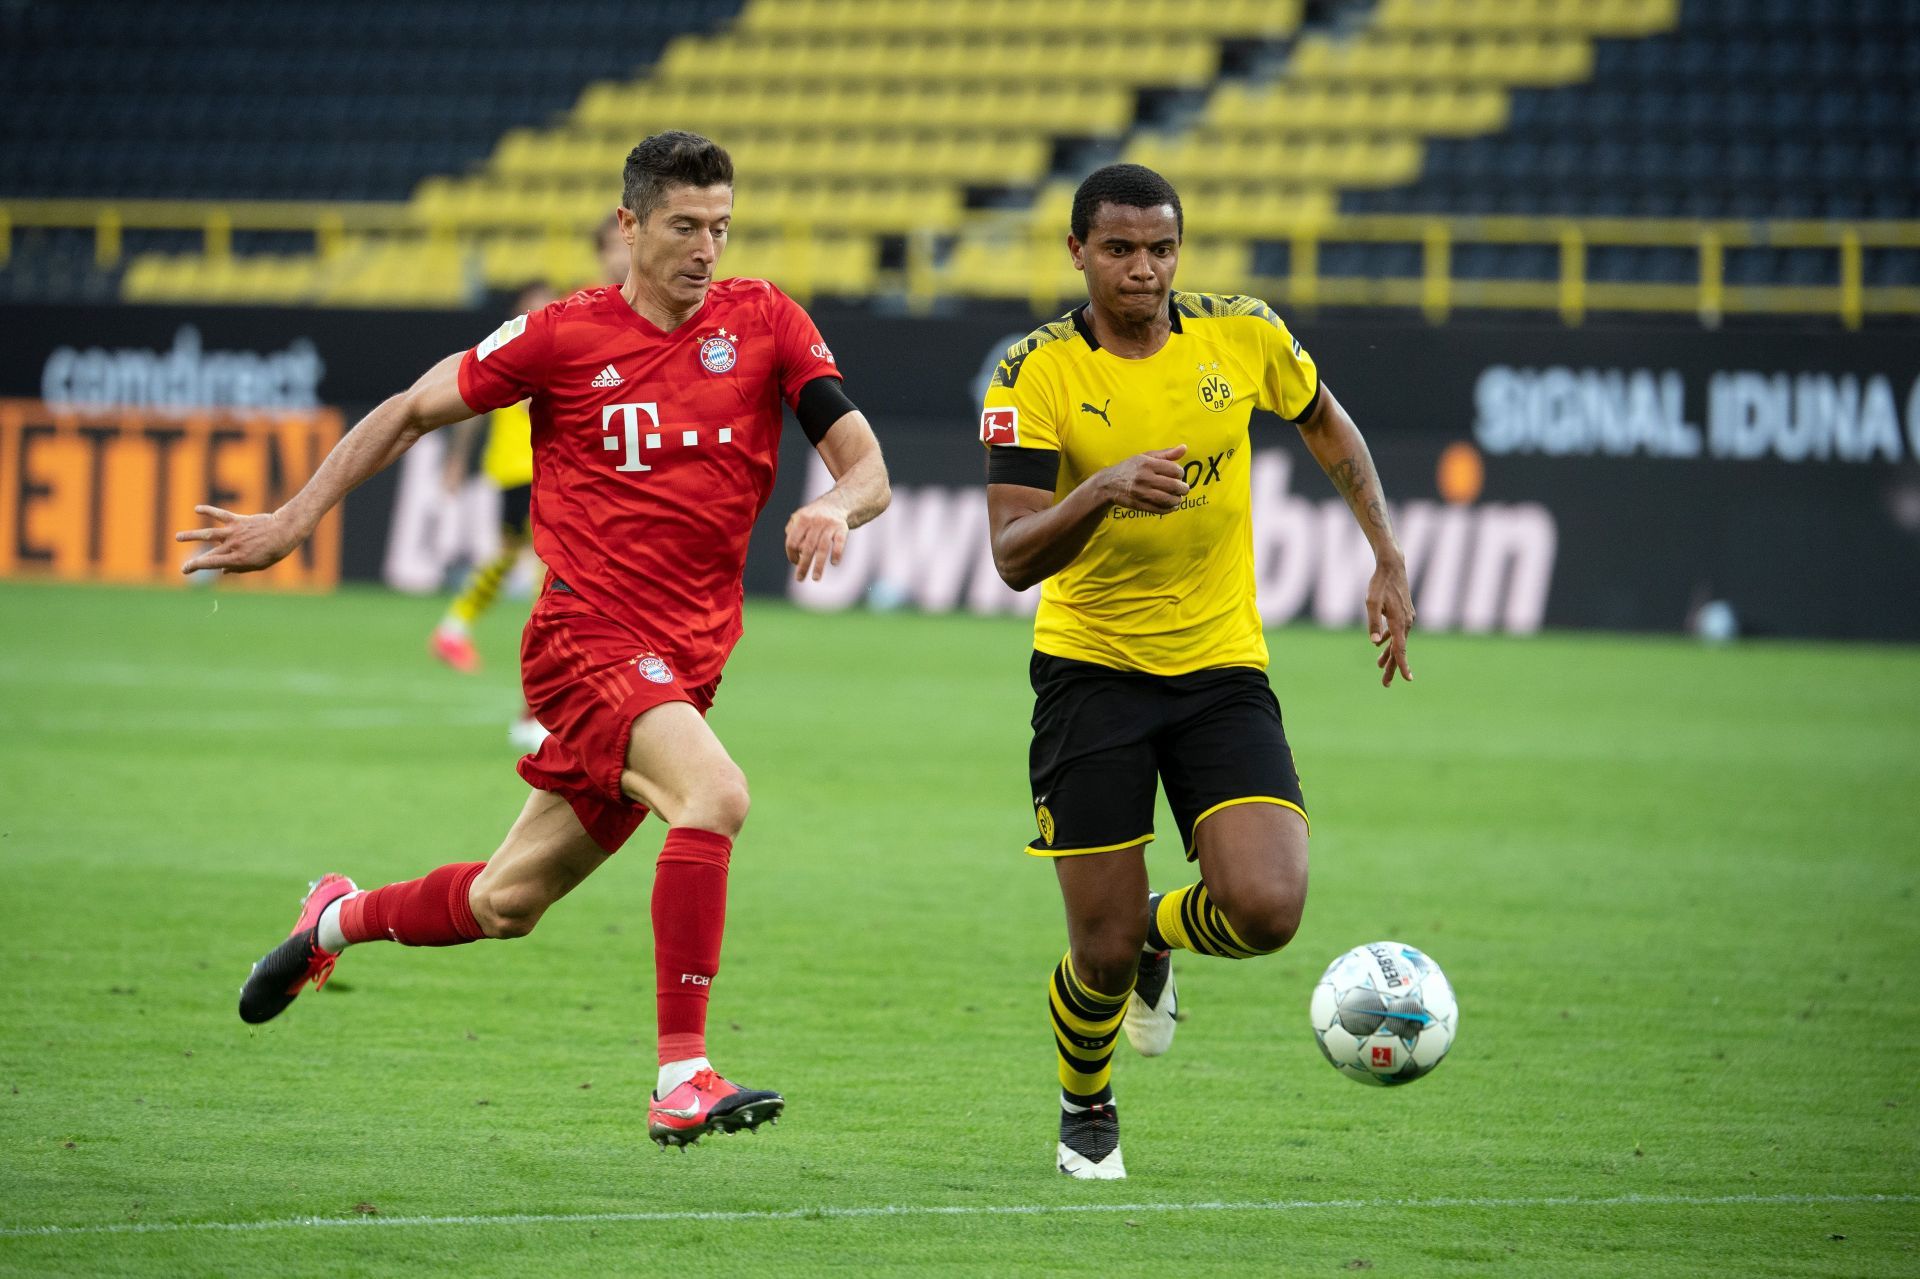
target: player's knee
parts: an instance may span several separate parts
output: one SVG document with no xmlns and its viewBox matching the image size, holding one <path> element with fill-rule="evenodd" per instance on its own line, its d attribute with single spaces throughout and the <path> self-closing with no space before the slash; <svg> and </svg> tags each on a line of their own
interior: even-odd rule
<svg viewBox="0 0 1920 1279">
<path fill-rule="evenodd" d="M 526 885 L 490 887 L 477 884 L 470 902 L 475 919 L 485 936 L 491 939 L 512 939 L 526 936 L 532 932 L 549 903 L 536 888 Z"/>
<path fill-rule="evenodd" d="M 1136 977 L 1144 938 L 1115 935 L 1076 941 L 1073 948 L 1073 963 L 1075 976 L 1092 990 L 1105 994 L 1116 994 L 1130 988 Z"/>
<path fill-rule="evenodd" d="M 672 818 L 674 825 L 683 825 L 711 831 L 731 838 L 737 835 L 744 826 L 751 804 L 746 778 L 736 767 L 728 772 L 708 780 L 683 803 L 681 813 Z"/>
<path fill-rule="evenodd" d="M 1280 888 L 1266 888 L 1237 894 L 1235 899 L 1218 903 L 1236 937 L 1248 947 L 1261 953 L 1269 953 L 1285 947 L 1296 935 L 1302 918 L 1304 903 L 1300 895 Z"/>
</svg>

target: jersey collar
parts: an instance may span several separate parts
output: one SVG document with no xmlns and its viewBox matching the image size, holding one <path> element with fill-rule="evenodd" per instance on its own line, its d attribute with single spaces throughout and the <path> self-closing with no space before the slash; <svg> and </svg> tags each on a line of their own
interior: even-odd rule
<svg viewBox="0 0 1920 1279">
<path fill-rule="evenodd" d="M 1090 301 L 1074 309 L 1070 314 L 1070 318 L 1076 330 L 1086 342 L 1090 350 L 1097 351 L 1101 348 L 1092 328 L 1087 314 L 1091 305 Z M 1174 295 L 1171 290 L 1169 295 L 1168 312 L 1172 333 L 1176 334 L 1182 332 L 1181 318 L 1174 299 Z"/>
<path fill-rule="evenodd" d="M 627 303 L 619 286 L 607 286 L 609 304 L 625 315 L 630 323 L 648 337 L 657 340 L 664 340 L 693 334 L 708 316 L 714 304 L 713 288 L 710 282 L 707 294 L 699 308 L 671 332 L 662 329 Z"/>
</svg>

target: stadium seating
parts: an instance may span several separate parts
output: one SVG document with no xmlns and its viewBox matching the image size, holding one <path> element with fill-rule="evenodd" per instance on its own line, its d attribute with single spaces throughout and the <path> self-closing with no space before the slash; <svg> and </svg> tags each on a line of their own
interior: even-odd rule
<svg viewBox="0 0 1920 1279">
<path fill-rule="evenodd" d="M 126 299 L 458 306 L 540 274 L 567 284 L 592 276 L 587 234 L 615 203 L 621 158 L 637 137 L 669 126 L 699 129 L 723 140 L 738 160 L 736 238 L 722 271 L 771 275 L 805 292 L 1024 297 L 1041 307 L 1079 287 L 1058 245 L 1073 185 L 1089 165 L 1117 155 L 1162 170 L 1187 192 L 1189 241 L 1182 279 L 1196 287 L 1269 288 L 1295 304 L 1383 301 L 1443 313 L 1454 281 L 1468 303 L 1517 305 L 1575 272 L 1606 296 L 1688 306 L 1688 294 L 1605 289 L 1701 283 L 1711 265 L 1730 287 L 1920 284 L 1920 233 L 1872 231 L 1920 213 L 1920 0 L 1319 0 L 1255 0 L 1135 0 L 1119 32 L 1108 0 L 744 0 L 676 0 L 651 6 L 637 32 L 630 7 L 599 0 L 490 5 L 485 26 L 438 0 L 276 5 L 189 0 L 139 29 L 130 4 L 85 0 L 51 19 L 36 5 L 3 17 L 34 50 L 16 110 L 0 124 L 0 194 L 321 199 L 309 208 L 148 209 L 122 233 L 118 210 L 47 213 L 45 233 L 21 221 L 0 289 L 31 293 L 66 274 L 99 293 L 97 264 L 127 258 L 119 290 Z M 113 29 L 102 49 L 77 40 L 88 24 Z M 308 229 L 276 240 L 241 228 Z"/>
<path fill-rule="evenodd" d="M 1396 188 L 1346 190 L 1340 202 L 1345 213 L 1438 213 L 1729 219 L 1909 219 L 1920 217 L 1920 3 L 1904 0 L 1685 0 L 1670 30 L 1595 43 L 1590 74 L 1577 84 L 1554 88 L 1514 87 L 1504 130 L 1484 136 L 1433 137 L 1418 181 Z M 1730 252 L 1725 271 L 1730 283 L 1812 284 L 1833 279 L 1833 251 L 1752 249 Z M 1614 254 L 1591 265 L 1599 277 L 1686 281 L 1698 270 L 1693 253 Z M 1910 252 L 1869 254 L 1866 284 L 1909 284 L 1920 264 Z M 1480 265 L 1512 274 L 1553 274 L 1551 262 L 1497 253 Z M 1385 8 L 1419 13 L 1437 27 L 1449 14 L 1487 5 L 1399 2 Z"/>
<path fill-rule="evenodd" d="M 1097 0 L 1034 9 L 1000 0 L 756 1 L 734 23 L 710 34 L 684 33 L 665 43 L 656 64 L 642 79 L 594 82 L 548 124 L 506 127 L 483 164 L 422 176 L 406 205 L 411 230 L 341 235 L 315 264 L 248 268 L 148 257 L 128 266 L 122 292 L 131 300 L 250 298 L 276 279 L 295 289 L 291 300 L 357 304 L 384 291 L 393 304 L 454 303 L 480 286 L 501 289 L 538 272 L 571 282 L 591 275 L 585 235 L 615 203 L 620 162 L 635 138 L 664 127 L 696 128 L 724 139 L 738 160 L 739 235 L 723 266 L 862 294 L 874 286 L 883 257 L 901 258 L 901 244 L 957 233 L 977 193 L 1035 191 L 1052 169 L 1057 138 L 1122 138 L 1133 123 L 1141 90 L 1203 90 L 1218 74 L 1223 41 L 1283 38 L 1300 23 L 1300 0 L 1150 0 L 1129 10 L 1129 30 L 1105 35 Z M 416 264 L 405 259 L 412 245 L 427 245 Z"/>
</svg>

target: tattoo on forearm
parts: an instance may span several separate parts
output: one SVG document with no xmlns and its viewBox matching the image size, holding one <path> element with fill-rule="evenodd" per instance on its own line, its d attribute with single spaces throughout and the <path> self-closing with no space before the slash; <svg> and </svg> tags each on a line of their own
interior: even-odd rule
<svg viewBox="0 0 1920 1279">
<path fill-rule="evenodd" d="M 1389 531 L 1390 526 L 1386 510 L 1376 487 L 1369 483 L 1370 477 L 1362 471 L 1358 458 L 1350 456 L 1339 460 L 1327 468 L 1327 472 L 1337 491 L 1353 510 L 1365 527 L 1384 532 Z"/>
<path fill-rule="evenodd" d="M 1329 476 L 1342 498 L 1351 502 L 1355 493 L 1361 483 L 1355 458 L 1348 457 L 1340 460 L 1328 469 Z"/>
</svg>

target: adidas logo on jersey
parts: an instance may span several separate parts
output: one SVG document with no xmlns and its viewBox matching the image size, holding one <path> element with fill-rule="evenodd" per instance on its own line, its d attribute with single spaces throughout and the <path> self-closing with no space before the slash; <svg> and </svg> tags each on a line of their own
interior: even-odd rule
<svg viewBox="0 0 1920 1279">
<path fill-rule="evenodd" d="M 608 388 L 621 386 L 624 381 L 610 363 L 594 378 L 590 384 L 592 388 Z"/>
</svg>

